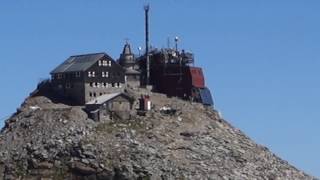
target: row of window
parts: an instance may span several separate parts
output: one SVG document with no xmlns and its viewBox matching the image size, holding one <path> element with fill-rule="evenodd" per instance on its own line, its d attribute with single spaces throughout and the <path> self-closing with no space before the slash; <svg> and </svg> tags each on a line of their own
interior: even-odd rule
<svg viewBox="0 0 320 180">
<path fill-rule="evenodd" d="M 98 62 L 98 66 L 107 66 L 111 67 L 112 63 L 112 61 L 103 60 L 99 60 Z"/>
<path fill-rule="evenodd" d="M 110 76 L 108 71 L 104 72 L 101 72 L 101 76 L 105 78 L 111 77 Z M 88 71 L 88 77 L 96 77 L 96 72 L 94 71 Z M 111 76 L 121 76 L 121 74 L 119 73 L 111 73 Z"/>
<path fill-rule="evenodd" d="M 92 71 L 88 71 L 88 77 L 95 77 L 96 76 L 95 71 L 90 72 Z M 109 72 L 102 72 L 102 77 L 109 77 Z"/>
<path fill-rule="evenodd" d="M 97 97 L 97 93 L 95 92 L 89 92 L 89 96 L 92 97 Z M 99 93 L 99 96 L 103 96 L 101 95 L 106 94 L 105 92 L 103 93 Z"/>
<path fill-rule="evenodd" d="M 111 87 L 116 88 L 120 88 L 122 87 L 121 83 L 104 83 L 92 82 L 88 85 L 90 85 L 90 87 L 103 88 L 107 88 Z M 67 89 L 73 88 L 73 84 L 69 83 L 66 83 L 65 86 L 66 90 Z"/>
<path fill-rule="evenodd" d="M 73 72 L 75 73 L 70 73 L 66 74 L 58 73 L 55 77 L 55 78 L 60 79 L 64 78 L 65 77 L 81 77 L 81 72 Z"/>
<path fill-rule="evenodd" d="M 107 83 L 103 82 L 105 83 L 92 82 L 88 85 L 90 85 L 90 87 L 94 87 L 101 88 L 99 87 L 106 88 L 111 87 L 120 88 L 122 87 L 121 83 L 112 83 L 108 84 L 110 83 Z"/>
<path fill-rule="evenodd" d="M 95 92 L 89 92 L 89 96 L 92 97 L 97 97 L 97 93 Z M 104 95 L 105 93 L 106 95 L 106 92 L 102 92 L 104 93 L 100 92 L 99 95 L 100 96 Z"/>
</svg>

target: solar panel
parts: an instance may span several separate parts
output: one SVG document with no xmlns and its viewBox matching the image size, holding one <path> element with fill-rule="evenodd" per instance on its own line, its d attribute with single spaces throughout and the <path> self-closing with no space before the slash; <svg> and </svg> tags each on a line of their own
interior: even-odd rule
<svg viewBox="0 0 320 180">
<path fill-rule="evenodd" d="M 209 89 L 205 87 L 206 88 L 200 89 L 200 94 L 202 102 L 204 105 L 212 106 L 214 104 L 211 93 Z"/>
</svg>

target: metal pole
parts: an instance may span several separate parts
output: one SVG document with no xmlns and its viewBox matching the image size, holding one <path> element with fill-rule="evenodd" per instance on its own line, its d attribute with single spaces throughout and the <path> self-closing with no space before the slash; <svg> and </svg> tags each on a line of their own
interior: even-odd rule
<svg viewBox="0 0 320 180">
<path fill-rule="evenodd" d="M 148 16 L 149 10 L 149 5 L 145 5 L 144 7 L 145 13 L 145 41 L 146 45 L 145 43 L 146 49 L 146 67 L 147 65 L 146 70 L 147 71 L 146 78 L 146 85 L 149 85 L 150 83 L 150 67 L 149 50 L 149 21 L 148 23 L 149 19 L 149 14 Z"/>
<path fill-rule="evenodd" d="M 176 35 L 175 40 L 175 47 L 177 53 L 178 51 L 178 41 L 179 39 Z"/>
</svg>

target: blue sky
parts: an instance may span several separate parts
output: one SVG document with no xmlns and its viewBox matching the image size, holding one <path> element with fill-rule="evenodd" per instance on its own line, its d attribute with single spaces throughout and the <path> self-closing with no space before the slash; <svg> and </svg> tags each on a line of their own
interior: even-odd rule
<svg viewBox="0 0 320 180">
<path fill-rule="evenodd" d="M 299 0 L 209 0 L 205 1 L 179 0 L 150 1 L 151 8 L 150 25 L 152 46 L 167 47 L 167 38 L 181 37 L 180 46 L 195 53 L 196 65 L 203 67 L 206 77 L 206 83 L 213 93 L 216 105 L 226 119 L 257 142 L 266 146 L 278 155 L 300 169 L 319 177 L 320 173 L 320 143 L 319 139 L 320 99 L 320 24 L 320 1 L 314 0 L 303 1 Z M 133 1 L 71 0 L 67 1 L 57 0 L 53 1 L 27 0 L 1 0 L 0 5 L 0 64 L 1 68 L 0 75 L 1 88 L 0 93 L 0 126 L 3 126 L 3 119 L 15 111 L 36 85 L 40 79 L 49 77 L 49 72 L 70 55 L 105 51 L 113 57 L 118 58 L 126 38 L 128 38 L 134 49 L 144 45 L 143 6 L 146 1 Z"/>
</svg>

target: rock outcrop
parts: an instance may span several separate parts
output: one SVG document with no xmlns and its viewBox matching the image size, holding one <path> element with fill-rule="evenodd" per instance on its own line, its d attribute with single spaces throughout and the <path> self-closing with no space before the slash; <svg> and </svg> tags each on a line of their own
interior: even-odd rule
<svg viewBox="0 0 320 180">
<path fill-rule="evenodd" d="M 133 116 L 131 120 L 124 121 L 118 119 L 106 120 L 99 122 L 95 122 L 88 117 L 81 107 L 53 103 L 50 99 L 42 96 L 28 98 L 14 115 L 8 119 L 0 135 L 0 179 L 89 179 L 96 180 L 151 179 L 233 179 L 237 180 L 244 179 L 314 179 L 314 178 L 295 168 L 276 156 L 265 147 L 255 143 L 238 129 L 232 126 L 220 117 L 216 111 L 200 104 L 192 103 L 173 98 L 168 98 L 162 94 L 150 93 L 155 108 L 144 116 Z M 159 112 L 165 104 L 178 110 L 172 115 Z"/>
</svg>

